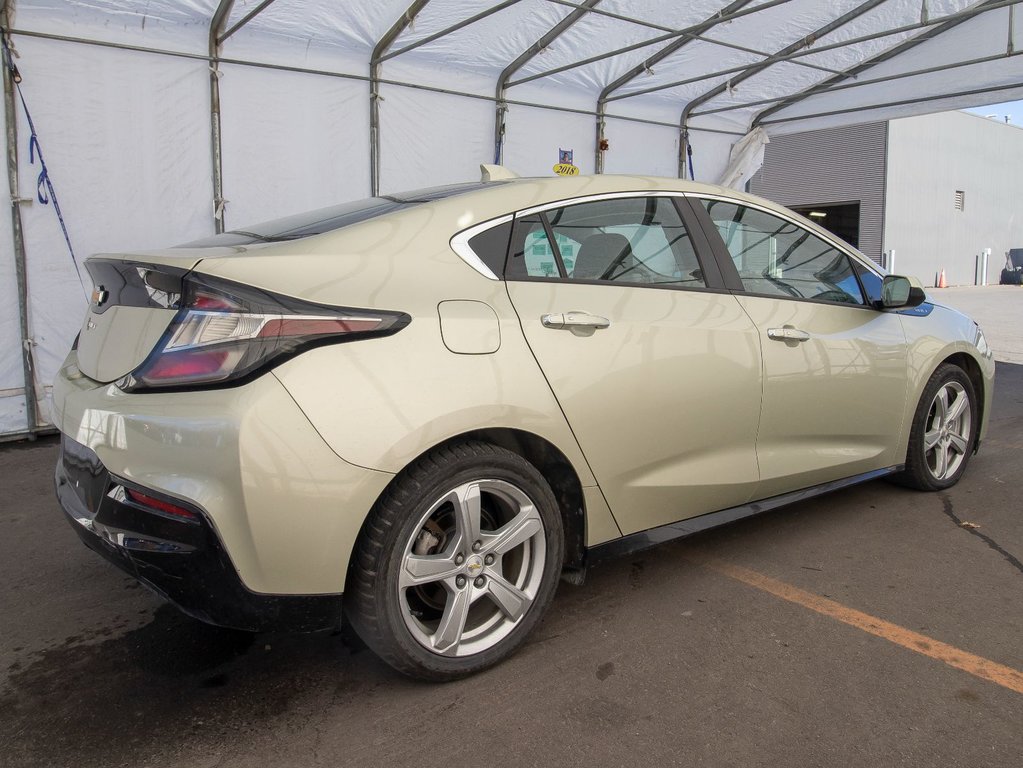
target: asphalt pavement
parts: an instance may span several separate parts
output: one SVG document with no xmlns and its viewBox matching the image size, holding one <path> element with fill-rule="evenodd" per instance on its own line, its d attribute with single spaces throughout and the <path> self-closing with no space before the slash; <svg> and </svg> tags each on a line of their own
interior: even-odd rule
<svg viewBox="0 0 1023 768">
<path fill-rule="evenodd" d="M 960 485 L 947 492 L 927 495 L 877 481 L 783 509 L 594 569 L 581 588 L 562 583 L 549 616 L 515 658 L 470 680 L 441 685 L 413 683 L 396 674 L 345 635 L 252 635 L 212 628 L 181 615 L 83 547 L 58 510 L 51 485 L 58 444 L 52 439 L 0 448 L 0 762 L 1 766 L 361 766 L 545 766 L 666 765 L 705 766 L 1013 766 L 1023 765 L 1023 386 L 1023 366 L 999 363 L 990 435 Z"/>
</svg>

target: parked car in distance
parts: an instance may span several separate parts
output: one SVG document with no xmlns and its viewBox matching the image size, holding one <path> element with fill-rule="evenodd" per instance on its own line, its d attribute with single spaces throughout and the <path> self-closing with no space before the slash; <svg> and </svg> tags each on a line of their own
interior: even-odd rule
<svg viewBox="0 0 1023 768">
<path fill-rule="evenodd" d="M 926 491 L 957 483 L 985 433 L 995 366 L 981 330 L 970 318 L 930 301 L 908 278 L 884 274 L 874 263 L 818 226 L 773 203 L 732 190 L 671 179 L 613 176 L 519 179 L 490 167 L 487 181 L 381 196 L 240 229 L 180 247 L 143 253 L 94 255 L 85 263 L 96 285 L 86 322 L 54 385 L 55 422 L 63 436 L 55 483 L 60 503 L 84 542 L 191 615 L 210 623 L 250 630 L 335 628 L 344 617 L 377 655 L 405 674 L 440 681 L 480 671 L 511 654 L 548 610 L 561 576 L 577 581 L 593 563 L 827 491 L 886 476 Z"/>
</svg>

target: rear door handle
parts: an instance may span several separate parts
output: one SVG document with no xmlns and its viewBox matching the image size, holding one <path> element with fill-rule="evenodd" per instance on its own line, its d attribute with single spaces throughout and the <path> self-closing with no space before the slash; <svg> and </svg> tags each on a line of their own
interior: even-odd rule
<svg viewBox="0 0 1023 768">
<path fill-rule="evenodd" d="M 810 334 L 804 331 L 798 329 L 785 327 L 787 328 L 774 328 L 768 329 L 767 334 L 770 339 L 782 341 L 793 341 L 800 342 L 810 340 Z"/>
<path fill-rule="evenodd" d="M 553 329 L 576 328 L 590 328 L 601 329 L 610 327 L 610 322 L 607 318 L 580 311 L 571 311 L 563 313 L 545 314 L 541 316 L 541 321 L 544 327 Z"/>
</svg>

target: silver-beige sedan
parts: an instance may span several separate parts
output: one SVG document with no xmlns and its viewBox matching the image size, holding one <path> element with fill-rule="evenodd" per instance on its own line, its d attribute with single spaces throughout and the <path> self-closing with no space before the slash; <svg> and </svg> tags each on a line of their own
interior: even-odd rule
<svg viewBox="0 0 1023 768">
<path fill-rule="evenodd" d="M 406 674 L 442 681 L 478 671 L 509 655 L 541 619 L 562 576 L 577 582 L 594 562 L 883 475 L 927 491 L 956 484 L 984 434 L 991 401 L 994 363 L 982 333 L 970 318 L 931 302 L 911 280 L 882 273 L 870 260 L 812 223 L 761 198 L 673 179 L 599 176 L 557 179 L 500 179 L 377 197 L 245 228 L 169 250 L 91 257 L 86 264 L 96 286 L 85 324 L 54 386 L 55 421 L 64 437 L 55 479 L 60 503 L 83 541 L 192 616 L 227 627 L 314 630 L 337 627 L 343 617 L 378 655 Z"/>
</svg>

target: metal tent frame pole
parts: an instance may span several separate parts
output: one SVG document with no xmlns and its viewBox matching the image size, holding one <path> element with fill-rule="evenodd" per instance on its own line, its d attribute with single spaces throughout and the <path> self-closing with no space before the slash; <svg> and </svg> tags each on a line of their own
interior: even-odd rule
<svg viewBox="0 0 1023 768">
<path fill-rule="evenodd" d="M 217 42 L 222 45 L 230 37 L 260 14 L 276 0 L 264 0 L 252 10 L 246 14 L 236 23 L 218 36 Z"/>
<path fill-rule="evenodd" d="M 522 1 L 520 0 L 501 0 L 503 1 L 468 18 L 462 20 L 439 31 L 407 45 L 397 50 L 385 53 L 376 59 L 379 63 L 406 53 L 457 31 L 499 12 Z"/>
<path fill-rule="evenodd" d="M 677 30 L 670 30 L 664 34 L 653 38 L 557 67 L 509 82 L 509 87 L 529 82 L 624 54 L 636 50 L 681 37 L 699 39 L 707 43 L 732 48 L 737 47 L 725 41 L 720 41 L 708 38 L 701 38 L 691 30 L 698 26 Z M 716 23 L 721 23 L 759 12 L 791 1 L 789 0 L 767 0 L 758 6 L 737 11 L 727 17 L 721 16 Z M 663 29 L 669 29 L 618 14 L 614 14 L 598 9 L 591 9 L 587 12 L 607 16 L 642 26 Z M 570 3 L 562 3 L 558 0 L 549 0 L 561 4 L 573 5 Z"/>
<path fill-rule="evenodd" d="M 606 105 L 609 98 L 614 92 L 644 72 L 649 71 L 661 61 L 697 39 L 699 35 L 724 21 L 732 20 L 736 13 L 753 0 L 736 0 L 703 22 L 687 29 L 693 35 L 679 38 L 621 76 L 603 88 L 598 97 L 597 103 L 595 161 L 596 174 L 604 173 L 604 154 L 600 146 L 605 139 L 606 115 Z"/>
<path fill-rule="evenodd" d="M 211 62 L 210 57 L 206 55 L 90 39 L 58 34 L 11 28 L 10 34 L 75 44 L 130 51 L 205 62 Z M 335 71 L 278 64 L 221 56 L 218 60 L 222 64 L 288 72 L 369 83 L 371 79 L 367 76 Z M 379 78 L 379 84 L 496 103 L 495 96 L 384 78 Z M 508 99 L 506 104 L 581 115 L 595 116 L 595 111 L 522 100 Z M 614 115 L 609 114 L 608 118 L 644 124 L 675 128 L 675 123 L 619 114 Z M 744 135 L 741 131 L 706 128 L 695 128 L 691 130 L 727 135 L 740 136 Z"/>
<path fill-rule="evenodd" d="M 1019 4 L 1022 0 L 989 0 L 989 4 L 974 7 L 952 14 L 864 35 L 797 51 L 787 56 L 777 58 L 773 63 L 789 62 L 794 64 L 800 59 L 825 52 L 931 27 L 958 20 L 966 20 L 985 12 Z M 635 90 L 609 98 L 608 101 L 615 101 L 643 95 L 735 73 L 740 73 L 747 69 L 749 65 L 743 65 L 715 71 L 684 79 L 646 88 Z M 756 10 L 764 6 L 758 6 Z"/>
<path fill-rule="evenodd" d="M 954 69 L 999 61 L 1023 55 L 1023 51 L 1011 53 L 1002 53 L 960 62 L 954 62 L 906 72 L 833 86 L 819 90 L 817 94 L 826 94 L 913 77 L 949 71 Z M 696 111 L 690 114 L 691 118 L 734 111 L 767 104 L 777 104 L 788 101 L 787 105 L 796 103 L 802 99 L 793 99 L 792 95 L 782 96 L 762 99 L 711 109 Z M 761 124 L 761 115 L 766 115 L 767 110 L 754 117 L 751 128 Z"/>
<path fill-rule="evenodd" d="M 499 75 L 495 91 L 495 97 L 497 105 L 495 119 L 495 163 L 504 164 L 504 141 L 506 125 L 505 119 L 508 109 L 507 94 L 508 82 L 515 73 L 535 56 L 547 48 L 562 34 L 594 8 L 602 0 L 586 0 L 571 12 L 508 65 Z"/>
<path fill-rule="evenodd" d="M 379 102 L 381 98 L 379 93 L 381 64 L 389 48 L 397 38 L 414 20 L 430 0 L 414 0 L 404 13 L 377 42 L 371 54 L 369 67 L 370 99 L 370 189 L 372 197 L 379 195 L 380 159 L 380 123 Z"/>
<path fill-rule="evenodd" d="M 18 117 L 15 99 L 15 85 L 12 73 L 5 59 L 3 66 L 4 105 L 6 122 L 6 149 L 14 255 L 19 312 L 19 327 L 21 339 L 21 351 L 26 409 L 26 423 L 29 439 L 34 439 L 40 427 L 37 409 L 37 398 L 32 357 L 32 344 L 29 320 L 26 249 L 20 207 L 23 201 L 19 194 L 18 143 L 17 123 Z M 0 34 L 8 35 L 10 12 L 14 0 L 4 0 L 0 10 Z"/>
<path fill-rule="evenodd" d="M 729 90 L 733 86 L 765 70 L 794 53 L 807 47 L 820 38 L 827 35 L 868 12 L 887 0 L 867 0 L 851 10 L 780 50 L 769 58 L 748 67 L 733 80 L 720 84 L 689 101 L 682 110 L 679 123 L 682 139 L 679 143 L 678 174 L 680 178 L 685 178 L 685 164 L 689 144 L 688 135 L 689 127 L 688 122 L 690 113 L 698 106 Z"/>
<path fill-rule="evenodd" d="M 548 2 L 588 11 L 593 14 L 621 21 L 668 34 L 662 37 L 643 42 L 639 47 L 643 47 L 678 35 L 692 41 L 699 41 L 709 44 L 749 53 L 766 58 L 771 54 L 754 48 L 715 38 L 701 37 L 701 33 L 686 31 L 694 28 L 690 27 L 682 30 L 598 8 L 585 9 L 583 5 L 565 0 L 548 0 Z M 725 18 L 725 10 L 716 12 L 714 16 L 717 20 L 715 24 L 731 20 L 736 17 L 762 11 L 778 5 L 790 2 L 790 0 L 769 0 L 754 8 Z M 796 62 L 800 66 L 835 73 L 839 70 L 808 62 Z M 609 57 L 618 54 L 613 51 L 603 55 Z"/>
<path fill-rule="evenodd" d="M 234 0 L 221 0 L 211 20 L 208 36 L 208 42 L 210 65 L 209 69 L 211 128 L 211 144 L 213 179 L 214 228 L 217 233 L 222 233 L 225 228 L 225 203 L 223 185 L 221 108 L 219 79 L 221 74 L 219 67 L 220 38 L 234 4 Z"/>
<path fill-rule="evenodd" d="M 809 120 L 824 117 L 895 107 L 962 97 L 979 95 L 1004 91 L 1013 91 L 1017 89 L 1023 89 L 1023 79 L 1017 82 L 923 97 L 919 97 L 842 109 L 830 110 L 787 118 L 779 118 L 774 120 L 762 121 L 761 126 L 774 125 L 801 120 Z M 1007 98 L 1018 98 L 1018 94 L 1007 94 Z"/>
<path fill-rule="evenodd" d="M 860 74 L 948 31 L 983 13 L 1000 7 L 1004 7 L 1004 3 L 994 0 L 987 0 L 970 9 L 969 15 L 960 15 L 950 19 L 938 20 L 926 31 L 908 40 L 887 49 L 859 63 L 844 73 L 833 76 L 798 93 L 780 100 L 773 106 L 757 114 L 751 122 L 751 128 L 760 125 L 764 120 L 777 112 L 815 95 L 836 90 L 843 90 L 853 86 L 868 84 L 872 81 L 859 81 L 845 85 L 837 85 L 845 80 L 858 78 Z M 917 74 L 927 74 L 929 70 L 921 70 L 914 73 L 890 76 L 886 78 L 878 78 L 871 82 L 879 83 Z M 1011 18 L 1014 6 L 1009 4 L 1010 28 L 1011 33 Z M 930 71 L 942 71 L 953 67 L 945 66 Z M 982 59 L 968 63 L 981 63 L 992 59 Z M 964 66 L 967 64 L 957 64 L 953 66 Z"/>
</svg>

